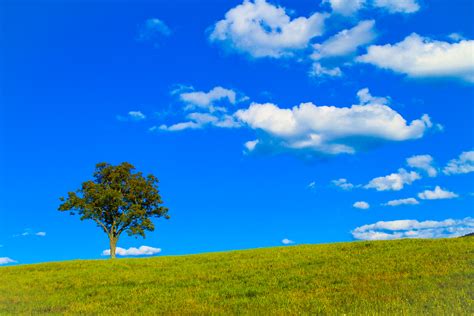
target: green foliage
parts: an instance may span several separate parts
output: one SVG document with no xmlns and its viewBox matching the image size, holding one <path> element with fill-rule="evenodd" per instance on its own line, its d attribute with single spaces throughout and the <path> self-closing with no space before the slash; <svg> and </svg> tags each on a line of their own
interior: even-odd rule
<svg viewBox="0 0 474 316">
<path fill-rule="evenodd" d="M 456 238 L 436 240 L 408 240 L 342 243 L 271 248 L 196 255 L 135 259 L 72 261 L 0 268 L 0 314 L 169 314 L 178 315 L 201 314 L 313 315 L 317 314 L 330 315 L 474 315 L 474 238 Z"/>
<path fill-rule="evenodd" d="M 59 207 L 59 211 L 68 211 L 73 215 L 78 214 L 81 220 L 93 220 L 108 235 L 111 242 L 111 251 L 113 258 L 116 243 L 120 235 L 125 231 L 129 235 L 139 235 L 145 238 L 145 231 L 154 231 L 154 225 L 151 219 L 159 217 L 169 218 L 167 208 L 162 206 L 162 200 L 158 188 L 158 179 L 152 175 L 145 176 L 140 172 L 134 172 L 135 166 L 125 162 L 115 166 L 105 163 L 96 164 L 96 169 L 93 175 L 94 180 L 85 181 L 77 192 L 69 192 L 67 198 L 62 197 L 59 199 L 63 202 Z"/>
</svg>

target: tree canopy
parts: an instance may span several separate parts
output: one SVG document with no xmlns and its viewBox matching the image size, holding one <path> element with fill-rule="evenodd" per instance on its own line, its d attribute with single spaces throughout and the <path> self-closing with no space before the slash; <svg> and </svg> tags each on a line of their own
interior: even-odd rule
<svg viewBox="0 0 474 316">
<path fill-rule="evenodd" d="M 158 179 L 152 174 L 145 176 L 140 172 L 135 172 L 135 167 L 129 163 L 124 162 L 116 166 L 103 162 L 97 164 L 92 180 L 82 183 L 81 188 L 74 192 L 68 192 L 67 198 L 59 198 L 62 203 L 59 207 L 59 211 L 70 211 L 71 215 L 79 215 L 81 220 L 92 220 L 109 236 L 111 257 L 115 258 L 115 249 L 119 237 L 124 231 L 129 235 L 137 235 L 145 237 L 145 231 L 153 231 L 155 227 L 152 218 L 164 217 L 169 220 L 168 208 L 164 207 L 158 188 Z"/>
</svg>

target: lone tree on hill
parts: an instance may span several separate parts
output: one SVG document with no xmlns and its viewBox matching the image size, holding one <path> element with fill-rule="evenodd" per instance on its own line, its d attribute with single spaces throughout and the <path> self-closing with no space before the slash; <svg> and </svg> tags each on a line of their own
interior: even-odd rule
<svg viewBox="0 0 474 316">
<path fill-rule="evenodd" d="M 145 177 L 139 172 L 134 172 L 135 167 L 129 163 L 125 162 L 115 166 L 104 162 L 96 165 L 96 169 L 93 175 L 94 180 L 85 181 L 77 192 L 68 192 L 68 198 L 60 197 L 62 203 L 59 207 L 59 211 L 70 211 L 71 215 L 79 214 L 81 220 L 93 220 L 108 236 L 110 243 L 110 257 L 115 258 L 117 242 L 121 233 L 127 232 L 129 236 L 139 235 L 145 238 L 145 231 L 153 231 L 155 227 L 151 219 L 162 217 L 169 219 L 168 208 L 161 206 L 162 200 L 158 190 L 158 179 L 151 174 Z"/>
</svg>

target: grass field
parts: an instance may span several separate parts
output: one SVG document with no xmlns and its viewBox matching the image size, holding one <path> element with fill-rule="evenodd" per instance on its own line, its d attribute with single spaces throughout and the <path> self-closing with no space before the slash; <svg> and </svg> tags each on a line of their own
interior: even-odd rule
<svg viewBox="0 0 474 316">
<path fill-rule="evenodd" d="M 185 256 L 177 256 L 137 259 L 75 261 L 18 266 L 0 268 L 0 314 L 77 313 L 91 313 L 135 314 L 139 313 L 204 314 L 212 313 L 219 314 L 239 313 L 264 314 L 372 314 L 423 315 L 474 315 L 474 238 L 454 238 L 456 239 L 360 242 L 271 248 Z"/>
</svg>

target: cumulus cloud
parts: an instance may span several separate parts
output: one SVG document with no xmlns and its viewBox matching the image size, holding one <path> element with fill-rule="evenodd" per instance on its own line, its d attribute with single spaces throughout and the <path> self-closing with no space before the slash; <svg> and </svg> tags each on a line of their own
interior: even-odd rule
<svg viewBox="0 0 474 316">
<path fill-rule="evenodd" d="M 408 220 L 380 221 L 374 224 L 365 225 L 358 227 L 352 231 L 353 238 L 367 240 L 384 240 L 404 238 L 443 238 L 463 236 L 474 231 L 474 219 L 469 217 L 460 220 L 448 219 L 441 221 L 434 221 L 430 220 L 426 221 Z"/>
<path fill-rule="evenodd" d="M 420 8 L 420 7 L 416 0 L 374 0 L 373 5 L 376 7 L 386 9 L 388 12 L 393 13 L 412 13 L 417 12 Z"/>
<path fill-rule="evenodd" d="M 133 110 L 135 111 L 129 111 L 126 116 L 117 115 L 117 120 L 122 121 L 141 121 L 146 119 L 146 115 L 139 111 Z"/>
<path fill-rule="evenodd" d="M 146 118 L 146 117 L 142 112 L 138 111 L 131 111 L 128 113 L 129 117 L 130 117 L 135 120 L 142 120 Z"/>
<path fill-rule="evenodd" d="M 164 124 L 158 127 L 159 130 L 166 131 L 174 132 L 181 131 L 188 129 L 201 129 L 208 126 L 213 126 L 223 128 L 235 128 L 240 127 L 240 123 L 236 121 L 233 116 L 221 113 L 217 115 L 206 113 L 193 112 L 186 115 L 187 121 L 169 125 Z M 150 129 L 152 131 L 156 130 L 156 126 Z"/>
<path fill-rule="evenodd" d="M 436 186 L 434 190 L 426 190 L 418 194 L 419 199 L 429 200 L 448 199 L 450 199 L 455 198 L 459 196 L 456 193 L 448 191 L 443 189 L 439 186 Z"/>
<path fill-rule="evenodd" d="M 137 38 L 138 41 L 145 42 L 152 42 L 156 46 L 158 46 L 159 40 L 164 36 L 170 36 L 171 32 L 170 28 L 161 20 L 157 18 L 149 18 L 142 24 L 139 27 Z"/>
<path fill-rule="evenodd" d="M 376 33 L 374 29 L 375 21 L 373 20 L 367 20 L 359 22 L 354 28 L 346 29 L 341 31 L 321 44 L 313 44 L 314 51 L 311 57 L 314 60 L 318 60 L 326 58 L 344 56 L 352 54 L 356 52 L 357 48 L 368 44 L 374 40 L 376 36 Z"/>
<path fill-rule="evenodd" d="M 310 77 L 338 77 L 342 76 L 342 70 L 336 64 L 342 63 L 350 58 L 351 60 L 358 48 L 367 45 L 375 39 L 376 33 L 374 29 L 375 21 L 372 20 L 360 21 L 354 28 L 342 30 L 322 43 L 314 44 L 311 58 L 313 61 L 312 67 L 309 73 Z"/>
<path fill-rule="evenodd" d="M 352 183 L 348 182 L 348 180 L 344 178 L 339 178 L 341 179 L 333 180 L 331 182 L 332 184 L 344 190 L 350 190 L 354 188 L 354 186 Z"/>
<path fill-rule="evenodd" d="M 344 15 L 352 15 L 354 14 L 363 8 L 367 8 L 372 7 L 384 9 L 390 13 L 413 13 L 418 11 L 420 7 L 416 0 L 325 0 L 324 2 L 330 3 L 332 10 L 337 13 Z"/>
<path fill-rule="evenodd" d="M 376 97 L 372 96 L 368 88 L 363 88 L 357 92 L 357 96 L 359 100 L 360 104 L 389 104 L 390 102 L 389 98 L 383 97 Z"/>
<path fill-rule="evenodd" d="M 11 263 L 15 263 L 18 262 L 8 257 L 0 257 L 0 265 L 2 265 Z"/>
<path fill-rule="evenodd" d="M 447 37 L 453 41 L 457 42 L 463 40 L 467 39 L 462 35 L 462 34 L 454 32 L 454 33 L 449 34 Z"/>
<path fill-rule="evenodd" d="M 176 124 L 156 126 L 152 127 L 150 131 L 160 130 L 167 131 L 180 131 L 188 129 L 199 129 L 210 126 L 225 128 L 248 128 L 256 131 L 258 138 L 245 143 L 245 152 L 249 153 L 261 149 L 265 151 L 288 151 L 301 153 L 305 155 L 324 154 L 351 154 L 384 142 L 413 140 L 421 138 L 429 128 L 433 126 L 429 116 L 425 114 L 418 119 L 409 122 L 400 114 L 388 106 L 388 99 L 371 96 L 368 89 L 362 89 L 358 94 L 361 104 L 349 107 L 319 106 L 309 102 L 298 105 L 291 108 L 281 108 L 277 105 L 272 103 L 253 103 L 247 108 L 242 108 L 230 115 L 224 110 L 218 110 L 211 112 L 210 108 L 200 109 L 205 113 L 199 112 L 188 113 L 185 120 Z M 207 104 L 207 101 L 200 104 Z"/>
<path fill-rule="evenodd" d="M 353 204 L 354 209 L 355 208 L 362 209 L 369 209 L 370 207 L 370 206 L 367 202 L 363 201 L 358 201 Z"/>
<path fill-rule="evenodd" d="M 329 3 L 333 11 L 340 14 L 345 15 L 351 15 L 355 13 L 361 9 L 364 5 L 366 2 L 366 0 L 324 0 L 324 2 Z"/>
<path fill-rule="evenodd" d="M 257 140 L 247 141 L 244 145 L 244 146 L 248 152 L 250 152 L 254 150 L 258 144 L 259 142 L 258 138 Z"/>
<path fill-rule="evenodd" d="M 224 128 L 235 128 L 241 125 L 233 115 L 227 114 L 228 109 L 224 106 L 219 105 L 226 101 L 229 104 L 234 104 L 245 101 L 247 97 L 242 97 L 238 99 L 236 91 L 217 86 L 207 92 L 201 91 L 194 91 L 193 87 L 180 86 L 171 93 L 179 96 L 179 100 L 185 104 L 184 111 L 202 111 L 200 112 L 193 112 L 186 114 L 185 121 L 169 125 L 164 124 L 150 128 L 150 131 L 158 130 L 175 132 L 190 129 L 201 129 L 208 126 Z"/>
<path fill-rule="evenodd" d="M 450 160 L 446 166 L 444 167 L 443 172 L 447 175 L 460 174 L 464 174 L 472 172 L 474 172 L 474 151 L 468 151 L 460 154 L 458 158 Z"/>
<path fill-rule="evenodd" d="M 417 155 L 407 158 L 407 165 L 413 168 L 415 168 L 420 169 L 424 171 L 431 177 L 436 177 L 438 172 L 436 168 L 433 165 L 433 157 L 429 155 Z"/>
<path fill-rule="evenodd" d="M 46 232 L 41 231 L 36 233 L 30 229 L 26 229 L 23 233 L 19 234 L 16 234 L 11 237 L 24 237 L 33 236 L 44 237 L 46 236 Z"/>
<path fill-rule="evenodd" d="M 313 63 L 311 68 L 309 72 L 309 76 L 312 77 L 320 77 L 318 78 L 325 77 L 338 77 L 342 76 L 342 72 L 340 68 L 338 67 L 326 67 L 321 64 L 322 63 L 316 62 L 314 63 Z"/>
<path fill-rule="evenodd" d="M 324 21 L 327 15 L 326 14 L 316 13 L 308 17 L 299 17 L 291 19 L 283 7 L 273 5 L 263 0 L 255 0 L 254 2 L 246 0 L 243 3 L 231 9 L 225 14 L 225 18 L 215 24 L 210 35 L 210 41 L 221 43 L 231 48 L 240 52 L 246 53 L 255 58 L 264 57 L 278 58 L 292 56 L 296 50 L 306 49 L 311 39 L 322 34 L 324 29 Z"/>
<path fill-rule="evenodd" d="M 358 62 L 369 63 L 381 68 L 386 69 L 405 74 L 411 77 L 437 77 L 458 78 L 473 83 L 474 81 L 474 40 L 463 40 L 453 43 L 433 40 L 413 33 L 400 42 L 395 44 L 377 45 L 369 46 L 366 54 L 357 58 Z"/>
<path fill-rule="evenodd" d="M 184 110 L 191 110 L 197 108 L 207 109 L 211 112 L 218 110 L 222 111 L 226 111 L 226 109 L 221 107 L 219 108 L 215 108 L 214 105 L 216 102 L 225 100 L 232 104 L 236 104 L 236 92 L 230 89 L 228 89 L 218 86 L 217 86 L 207 92 L 201 91 L 182 92 L 179 95 L 180 100 L 187 104 Z"/>
<path fill-rule="evenodd" d="M 405 185 L 410 185 L 415 181 L 421 179 L 421 176 L 417 173 L 413 171 L 409 172 L 402 168 L 400 168 L 397 173 L 393 173 L 389 175 L 375 178 L 373 179 L 366 185 L 363 187 L 368 189 L 370 188 L 375 189 L 378 191 L 387 191 L 389 190 L 398 191 L 404 188 Z"/>
<path fill-rule="evenodd" d="M 116 255 L 123 256 L 138 256 L 149 255 L 153 255 L 157 254 L 161 252 L 161 248 L 155 248 L 147 246 L 140 246 L 139 248 L 131 247 L 127 249 L 126 249 L 119 247 L 116 248 Z M 102 256 L 109 256 L 110 254 L 110 249 L 109 249 L 102 251 Z"/>
<path fill-rule="evenodd" d="M 296 243 L 292 240 L 286 238 L 281 241 L 283 243 L 281 244 L 287 245 Z"/>
<path fill-rule="evenodd" d="M 385 104 L 371 103 L 347 107 L 319 106 L 309 102 L 290 108 L 281 108 L 274 104 L 270 103 L 261 104 L 257 103 L 252 103 L 249 108 L 239 110 L 235 113 L 235 117 L 246 126 L 257 131 L 262 135 L 257 146 L 276 146 L 287 150 L 316 152 L 329 154 L 354 153 L 361 148 L 363 143 L 378 141 L 402 141 L 421 138 L 432 125 L 429 116 L 425 115 L 418 119 L 408 123 L 401 115 Z"/>
<path fill-rule="evenodd" d="M 419 204 L 418 200 L 417 200 L 414 198 L 406 198 L 404 199 L 400 199 L 388 201 L 386 204 L 383 205 L 390 206 L 409 205 L 415 205 Z"/>
</svg>

